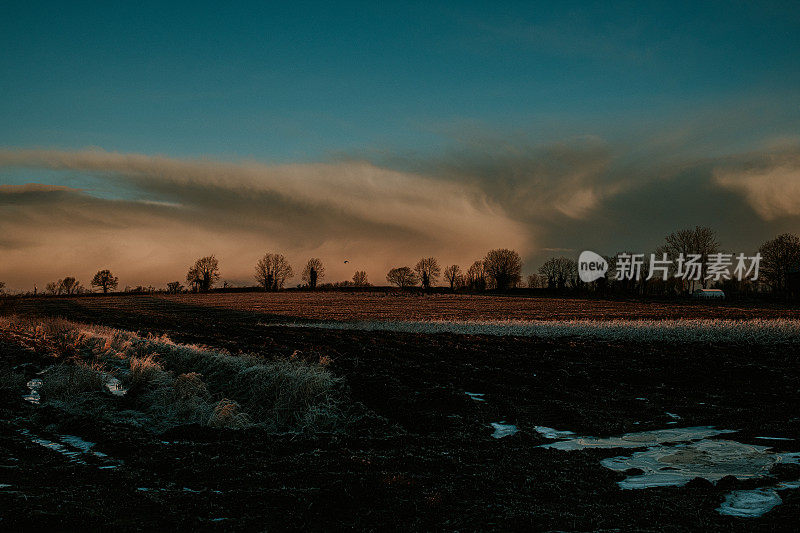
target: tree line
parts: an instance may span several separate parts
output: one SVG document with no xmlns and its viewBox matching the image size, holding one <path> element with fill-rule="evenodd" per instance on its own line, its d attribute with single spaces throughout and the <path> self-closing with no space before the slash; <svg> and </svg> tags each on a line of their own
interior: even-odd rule
<svg viewBox="0 0 800 533">
<path fill-rule="evenodd" d="M 797 296 L 800 291 L 800 237 L 790 233 L 784 233 L 763 243 L 757 250 L 760 257 L 758 280 L 745 280 L 727 279 L 714 282 L 708 279 L 706 270 L 709 257 L 723 252 L 716 233 L 711 227 L 698 226 L 674 232 L 666 236 L 663 243 L 651 252 L 657 257 L 686 257 L 692 254 L 699 256 L 699 280 L 687 280 L 672 276 L 674 269 L 669 270 L 671 275 L 667 280 L 657 277 L 648 279 L 649 265 L 647 261 L 643 262 L 641 279 L 614 279 L 618 257 L 626 252 L 620 252 L 613 256 L 603 256 L 609 267 L 609 275 L 590 283 L 583 283 L 579 278 L 577 261 L 568 257 L 551 257 L 542 264 L 536 273 L 528 276 L 526 285 L 531 288 L 546 288 L 559 291 L 574 290 L 598 291 L 602 293 L 615 292 L 658 295 L 689 294 L 696 288 L 720 288 L 729 292 L 757 292 L 765 288 L 777 295 L 793 294 Z"/>
<path fill-rule="evenodd" d="M 617 256 L 603 256 L 609 266 L 609 275 L 590 283 L 583 283 L 578 276 L 578 265 L 575 259 L 563 256 L 549 258 L 522 283 L 522 259 L 515 250 L 495 248 L 463 270 L 460 265 L 452 264 L 443 268 L 435 257 L 423 257 L 413 266 L 392 267 L 386 274 L 386 282 L 401 289 L 418 286 L 427 291 L 442 280 L 452 290 L 466 290 L 478 292 L 488 290 L 505 290 L 518 287 L 543 288 L 558 291 L 576 291 L 619 292 L 643 294 L 671 294 L 690 293 L 697 285 L 706 289 L 710 284 L 703 270 L 697 282 L 672 277 L 666 280 L 659 278 L 646 279 L 648 264 L 644 262 L 641 279 L 614 279 Z M 765 286 L 775 294 L 800 294 L 800 236 L 786 232 L 764 243 L 758 249 L 761 259 L 758 281 L 723 280 L 714 285 L 734 292 L 756 291 Z M 702 258 L 701 270 L 705 269 L 706 258 L 721 251 L 716 232 L 708 227 L 698 226 L 673 232 L 653 251 L 658 257 L 697 254 Z M 179 280 L 167 283 L 167 293 L 177 293 L 187 291 L 208 292 L 221 280 L 219 260 L 212 254 L 198 259 L 188 268 L 185 287 Z M 266 253 L 254 266 L 254 279 L 264 291 L 278 291 L 285 288 L 286 282 L 294 276 L 294 270 L 285 256 L 279 253 Z M 105 293 L 118 289 L 119 281 L 108 268 L 95 273 L 87 289 L 72 275 L 46 284 L 44 293 L 54 295 L 76 295 L 96 290 Z M 312 289 L 334 287 L 371 287 L 366 271 L 356 270 L 351 280 L 323 284 L 326 267 L 320 258 L 312 257 L 306 263 L 301 273 L 301 287 Z M 154 292 L 155 288 L 138 286 L 132 292 Z M 5 287 L 0 281 L 0 294 Z"/>
</svg>

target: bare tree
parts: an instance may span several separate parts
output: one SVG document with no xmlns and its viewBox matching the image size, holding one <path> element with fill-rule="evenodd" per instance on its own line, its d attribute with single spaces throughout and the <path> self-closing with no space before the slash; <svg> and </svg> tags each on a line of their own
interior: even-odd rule
<svg viewBox="0 0 800 533">
<path fill-rule="evenodd" d="M 542 287 L 541 286 L 541 279 L 539 275 L 535 274 L 530 274 L 527 278 L 527 287 L 531 289 L 538 288 Z"/>
<path fill-rule="evenodd" d="M 574 288 L 578 285 L 577 268 L 577 263 L 571 259 L 563 256 L 549 258 L 538 270 L 539 275 L 546 280 L 547 288 L 563 290 L 569 285 Z"/>
<path fill-rule="evenodd" d="M 665 238 L 665 244 L 657 249 L 658 254 L 665 252 L 669 254 L 672 259 L 677 259 L 681 254 L 685 259 L 691 254 L 695 254 L 700 256 L 700 279 L 702 287 L 706 288 L 706 263 L 710 254 L 720 252 L 719 244 L 716 239 L 716 233 L 711 228 L 707 227 L 696 226 L 695 228 L 684 229 L 672 233 Z M 693 290 L 695 280 L 690 280 L 687 290 L 689 293 Z"/>
<path fill-rule="evenodd" d="M 266 253 L 257 263 L 255 269 L 255 280 L 268 291 L 276 291 L 282 289 L 287 279 L 294 275 L 293 270 L 291 266 L 283 254 L 273 253 Z"/>
<path fill-rule="evenodd" d="M 414 268 L 418 281 L 422 285 L 423 289 L 428 289 L 437 282 L 441 273 L 441 269 L 437 260 L 433 257 L 421 258 Z"/>
<path fill-rule="evenodd" d="M 445 268 L 444 272 L 444 276 L 445 280 L 449 283 L 451 290 L 455 290 L 459 285 L 459 280 L 461 277 L 461 268 L 457 265 L 452 265 Z"/>
<path fill-rule="evenodd" d="M 211 289 L 220 276 L 218 260 L 212 255 L 200 258 L 195 263 L 189 270 L 187 274 L 187 282 L 191 284 L 195 290 L 206 292 Z"/>
<path fill-rule="evenodd" d="M 202 280 L 199 272 L 195 266 L 191 266 L 187 273 L 186 279 L 187 283 L 191 286 L 191 290 L 194 292 L 200 291 L 199 290 Z"/>
<path fill-rule="evenodd" d="M 64 294 L 69 295 L 76 294 L 82 291 L 82 287 L 79 281 L 73 277 L 69 276 L 58 281 L 58 288 L 57 290 L 58 294 Z"/>
<path fill-rule="evenodd" d="M 169 282 L 167 285 L 167 292 L 171 294 L 176 294 L 182 291 L 184 289 L 183 288 L 182 284 L 178 281 L 173 281 L 175 282 Z"/>
<path fill-rule="evenodd" d="M 760 275 L 772 288 L 774 292 L 783 292 L 790 288 L 790 275 L 792 271 L 797 272 L 800 267 L 800 237 L 790 233 L 780 235 L 773 239 L 766 242 L 758 249 L 761 256 Z"/>
<path fill-rule="evenodd" d="M 487 276 L 493 280 L 496 288 L 502 290 L 516 286 L 520 282 L 521 276 L 522 261 L 520 256 L 516 251 L 508 249 L 496 249 L 488 252 L 483 262 Z"/>
<path fill-rule="evenodd" d="M 483 261 L 476 261 L 468 268 L 466 275 L 466 285 L 472 290 L 481 291 L 485 290 L 487 286 L 486 279 L 486 274 Z"/>
<path fill-rule="evenodd" d="M 401 289 L 415 285 L 418 281 L 416 275 L 409 266 L 405 266 L 403 267 L 393 268 L 388 273 L 386 278 L 388 282 L 397 286 Z"/>
<path fill-rule="evenodd" d="M 100 287 L 105 295 L 109 289 L 116 289 L 118 285 L 118 278 L 114 276 L 108 269 L 97 271 L 90 284 L 93 287 Z"/>
<path fill-rule="evenodd" d="M 302 280 L 312 289 L 316 288 L 318 281 L 324 278 L 325 270 L 321 260 L 317 258 L 310 258 L 308 261 L 302 274 Z"/>
<path fill-rule="evenodd" d="M 354 286 L 361 287 L 369 286 L 367 275 L 365 271 L 356 271 L 353 276 L 352 281 Z"/>
</svg>

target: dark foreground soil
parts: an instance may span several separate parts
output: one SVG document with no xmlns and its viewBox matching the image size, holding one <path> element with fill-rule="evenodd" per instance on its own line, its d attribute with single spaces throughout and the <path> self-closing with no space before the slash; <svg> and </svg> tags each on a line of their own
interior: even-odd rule
<svg viewBox="0 0 800 533">
<path fill-rule="evenodd" d="M 669 412 L 681 415 L 680 425 L 710 425 L 742 431 L 730 437 L 748 443 L 757 435 L 800 439 L 800 371 L 797 348 L 786 346 L 674 346 L 481 336 L 390 334 L 269 327 L 270 316 L 255 311 L 195 306 L 163 299 L 156 311 L 80 304 L 77 300 L 52 299 L 26 305 L 25 311 L 143 332 L 168 333 L 174 341 L 200 343 L 237 351 L 289 354 L 296 350 L 324 353 L 332 358 L 331 369 L 347 381 L 350 397 L 384 419 L 347 435 L 283 435 L 188 426 L 157 435 L 134 427 L 106 425 L 80 415 L 68 415 L 53 406 L 33 406 L 21 401 L 22 391 L 3 391 L 0 402 L 0 484 L 10 485 L 0 489 L 0 530 L 334 530 L 645 530 L 649 531 L 732 530 L 796 531 L 800 512 L 800 491 L 782 491 L 783 503 L 759 519 L 722 517 L 715 510 L 732 488 L 757 486 L 764 481 L 693 484 L 689 487 L 623 491 L 614 483 L 625 476 L 603 468 L 598 460 L 620 452 L 597 450 L 563 452 L 536 447 L 547 441 L 532 429 L 538 424 L 598 436 L 669 427 Z M 23 430 L 54 441 L 56 434 L 71 434 L 96 443 L 95 449 L 122 463 L 117 469 L 102 469 L 103 461 L 86 458 L 83 465 L 29 440 Z M 29 374 L 49 364 L 44 355 L 25 350 L 0 333 L 0 364 L 3 370 L 25 364 Z M 519 426 L 519 434 L 493 439 L 490 423 L 503 420 Z M 790 451 L 800 451 L 800 441 L 776 441 Z M 485 393 L 485 402 L 472 401 L 466 392 Z"/>
</svg>

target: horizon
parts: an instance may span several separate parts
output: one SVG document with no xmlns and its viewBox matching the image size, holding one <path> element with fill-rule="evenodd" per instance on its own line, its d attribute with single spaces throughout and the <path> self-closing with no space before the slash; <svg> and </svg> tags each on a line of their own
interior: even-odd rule
<svg viewBox="0 0 800 533">
<path fill-rule="evenodd" d="M 348 280 L 356 269 L 366 271 L 372 284 L 382 284 L 388 270 L 430 256 L 465 269 L 492 248 L 513 248 L 523 256 L 523 274 L 533 273 L 549 256 L 577 257 L 582 250 L 652 252 L 670 232 L 699 225 L 714 228 L 724 251 L 754 253 L 767 239 L 800 229 L 800 13 L 792 3 L 677 5 L 670 3 L 610 7 L 583 1 L 567 7 L 521 4 L 497 7 L 477 3 L 395 6 L 305 4 L 288 8 L 247 4 L 223 8 L 192 4 L 143 4 L 114 9 L 41 2 L 9 5 L 0 24 L 0 42 L 9 53 L 0 58 L 5 97 L 0 100 L 0 281 L 18 292 L 72 275 L 87 285 L 95 271 L 109 267 L 124 285 L 160 286 L 183 278 L 196 258 L 214 253 L 220 261 L 223 281 L 251 285 L 254 265 L 266 251 L 286 254 L 298 277 L 307 258 L 320 257 L 328 269 L 325 281 Z"/>
</svg>

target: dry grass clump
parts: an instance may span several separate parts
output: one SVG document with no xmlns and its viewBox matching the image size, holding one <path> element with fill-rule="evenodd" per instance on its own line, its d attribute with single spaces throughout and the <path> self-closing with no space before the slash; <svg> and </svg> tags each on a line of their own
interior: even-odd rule
<svg viewBox="0 0 800 533">
<path fill-rule="evenodd" d="M 252 425 L 252 421 L 248 415 L 240 410 L 242 409 L 237 402 L 224 398 L 217 403 L 207 423 L 210 427 L 225 427 L 235 429 L 242 429 Z"/>
<path fill-rule="evenodd" d="M 129 361 L 130 371 L 129 379 L 132 386 L 136 386 L 143 385 L 150 382 L 156 378 L 163 370 L 162 366 L 157 362 L 153 354 L 142 357 L 131 357 Z"/>
<path fill-rule="evenodd" d="M 74 364 L 62 364 L 53 368 L 43 376 L 43 384 L 40 390 L 43 400 L 68 400 L 87 392 L 99 392 L 103 390 L 107 373 L 103 364 L 96 362 L 88 363 L 79 361 Z"/>
<path fill-rule="evenodd" d="M 324 368 L 307 363 L 297 361 L 279 360 L 251 366 L 240 371 L 231 383 L 230 390 L 234 396 L 241 399 L 248 412 L 257 420 L 271 424 L 279 428 L 295 425 L 305 426 L 312 422 L 314 426 L 321 422 L 319 415 L 329 410 L 333 403 L 332 394 L 336 389 L 340 381 Z M 324 407 L 329 408 L 324 410 L 315 409 L 316 416 L 312 417 L 307 416 L 312 409 Z"/>
<path fill-rule="evenodd" d="M 277 431 L 332 430 L 342 423 L 342 381 L 321 364 L 300 357 L 272 360 L 253 354 L 237 355 L 203 346 L 175 344 L 166 336 L 140 336 L 130 332 L 92 325 L 79 325 L 59 319 L 30 320 L 11 317 L 0 317 L 0 327 L 13 329 L 47 340 L 58 347 L 59 355 L 67 356 L 73 364 L 60 364 L 43 376 L 42 399 L 72 400 L 77 406 L 83 393 L 102 391 L 110 372 L 130 387 L 127 400 L 139 409 L 137 421 L 145 414 L 152 429 L 164 429 L 178 424 L 195 423 L 218 427 L 242 428 L 255 425 Z"/>
</svg>

